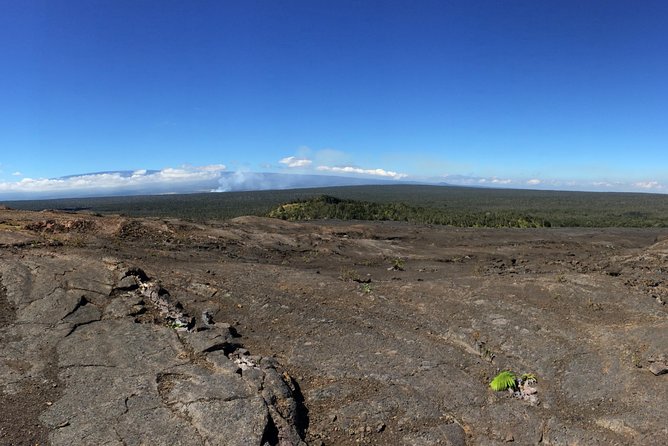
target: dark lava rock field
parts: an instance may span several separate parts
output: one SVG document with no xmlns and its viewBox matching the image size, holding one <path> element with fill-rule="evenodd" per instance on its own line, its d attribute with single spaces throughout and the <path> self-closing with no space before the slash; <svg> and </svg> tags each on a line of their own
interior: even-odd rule
<svg viewBox="0 0 668 446">
<path fill-rule="evenodd" d="M 464 229 L 403 224 L 330 221 L 299 223 L 253 217 L 201 224 L 173 219 L 139 219 L 71 213 L 0 210 L 0 444 L 5 445 L 498 445 L 507 443 L 557 445 L 668 445 L 668 232 L 664 229 Z M 502 370 L 536 376 L 529 392 L 491 390 L 489 382 Z"/>
</svg>

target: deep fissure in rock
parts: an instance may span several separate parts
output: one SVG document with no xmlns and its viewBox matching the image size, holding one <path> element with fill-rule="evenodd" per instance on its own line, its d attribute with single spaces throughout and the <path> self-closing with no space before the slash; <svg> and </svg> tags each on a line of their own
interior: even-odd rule
<svg viewBox="0 0 668 446">
<path fill-rule="evenodd" d="M 292 388 L 293 398 L 296 403 L 296 409 L 295 426 L 300 437 L 304 439 L 310 422 L 309 415 L 309 411 L 305 404 L 305 400 L 300 387 L 297 381 L 290 377 L 291 382 L 293 389 Z"/>
<path fill-rule="evenodd" d="M 277 427 L 271 415 L 268 415 L 268 419 L 260 444 L 263 446 L 279 446 L 279 432 Z"/>
<path fill-rule="evenodd" d="M 11 304 L 7 298 L 7 291 L 3 283 L 2 278 L 2 274 L 0 274 L 0 325 L 5 326 L 14 322 L 16 315 L 16 308 Z"/>
</svg>

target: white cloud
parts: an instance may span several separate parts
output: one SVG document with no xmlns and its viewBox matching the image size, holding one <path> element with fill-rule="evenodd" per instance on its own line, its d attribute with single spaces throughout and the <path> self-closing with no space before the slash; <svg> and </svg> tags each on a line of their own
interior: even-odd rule
<svg viewBox="0 0 668 446">
<path fill-rule="evenodd" d="M 212 165 L 208 165 L 204 166 L 194 167 L 195 170 L 197 170 L 205 172 L 220 172 L 226 170 L 226 166 L 222 164 L 214 164 Z"/>
<path fill-rule="evenodd" d="M 508 185 L 517 184 L 517 181 L 508 178 L 488 177 L 466 176 L 468 175 L 449 174 L 451 175 L 445 175 L 441 178 L 449 184 L 465 186 L 469 185 L 473 186 L 480 185 L 503 186 Z"/>
<path fill-rule="evenodd" d="M 225 165 L 219 164 L 214 165 L 200 166 L 186 166 L 179 168 L 166 168 L 151 175 L 155 175 L 159 178 L 170 179 L 193 179 L 211 177 L 217 175 L 226 169 Z"/>
<path fill-rule="evenodd" d="M 279 163 L 283 164 L 290 168 L 296 168 L 307 167 L 312 164 L 312 160 L 305 158 L 298 158 L 294 156 L 289 156 L 291 157 L 286 157 L 280 160 L 279 159 Z"/>
<path fill-rule="evenodd" d="M 640 189 L 662 189 L 664 188 L 662 184 L 657 181 L 640 181 L 642 182 L 637 182 L 632 184 L 632 187 L 633 186 Z"/>
<path fill-rule="evenodd" d="M 478 179 L 478 183 L 482 184 L 491 183 L 489 184 L 502 185 L 511 184 L 513 180 L 507 179 L 502 179 L 495 177 L 491 177 L 493 178 L 482 178 Z"/>
<path fill-rule="evenodd" d="M 158 178 L 164 179 L 175 180 L 180 180 L 190 178 L 194 176 L 198 176 L 202 172 L 197 171 L 193 171 L 180 168 L 166 168 L 152 175 Z"/>
<path fill-rule="evenodd" d="M 20 171 L 16 171 L 12 173 L 12 176 L 21 176 L 23 175 Z"/>
<path fill-rule="evenodd" d="M 475 186 L 523 188 L 537 188 L 545 190 L 601 191 L 628 192 L 644 192 L 665 193 L 668 189 L 667 183 L 658 181 L 643 181 L 631 182 L 600 180 L 544 179 L 533 178 L 529 179 L 523 178 L 505 179 L 494 177 L 485 177 L 452 174 L 445 175 L 437 179 L 452 185 L 465 186 Z"/>
<path fill-rule="evenodd" d="M 167 185 L 194 183 L 204 181 L 217 180 L 225 168 L 222 164 L 203 166 L 172 168 L 165 168 L 161 170 L 149 172 L 145 169 L 136 170 L 130 174 L 121 172 L 91 174 L 51 179 L 43 179 L 24 178 L 16 182 L 0 182 L 0 193 L 32 193 L 55 194 L 66 192 L 87 193 L 92 192 L 96 193 L 118 189 L 134 189 Z"/>
<path fill-rule="evenodd" d="M 407 175 L 402 173 L 398 173 L 393 171 L 387 171 L 383 169 L 364 169 L 350 166 L 338 167 L 334 167 L 321 165 L 317 167 L 317 170 L 330 172 L 341 173 L 348 173 L 368 175 L 378 176 L 391 178 L 396 179 L 400 179 L 406 177 Z"/>
</svg>

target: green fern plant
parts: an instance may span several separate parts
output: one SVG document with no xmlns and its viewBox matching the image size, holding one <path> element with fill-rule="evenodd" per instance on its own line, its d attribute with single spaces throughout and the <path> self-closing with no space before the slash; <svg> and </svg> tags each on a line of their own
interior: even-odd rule
<svg viewBox="0 0 668 446">
<path fill-rule="evenodd" d="M 501 391 L 509 389 L 515 389 L 517 386 L 516 375 L 510 371 L 501 371 L 490 383 L 490 387 L 495 391 Z"/>
</svg>

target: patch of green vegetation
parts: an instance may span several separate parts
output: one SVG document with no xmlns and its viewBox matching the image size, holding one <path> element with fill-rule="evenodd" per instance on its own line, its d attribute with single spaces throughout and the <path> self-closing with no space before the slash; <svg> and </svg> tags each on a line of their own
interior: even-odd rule
<svg viewBox="0 0 668 446">
<path fill-rule="evenodd" d="M 668 194 L 574 192 L 473 188 L 449 186 L 401 185 L 376 185 L 266 191 L 214 193 L 171 195 L 112 197 L 2 202 L 13 209 L 34 210 L 52 209 L 100 214 L 117 214 L 138 217 L 178 218 L 195 221 L 223 220 L 244 215 L 265 216 L 283 203 L 298 203 L 291 212 L 297 214 L 308 211 L 300 203 L 324 195 L 335 197 L 343 203 L 324 203 L 324 207 L 337 208 L 341 216 L 326 214 L 319 218 L 365 219 L 409 221 L 431 224 L 446 224 L 471 227 L 531 227 L 540 226 L 569 227 L 668 227 Z M 373 203 L 366 206 L 346 204 L 346 201 Z"/>
<path fill-rule="evenodd" d="M 332 219 L 347 220 L 390 221 L 402 221 L 414 223 L 447 225 L 462 227 L 504 227 L 527 228 L 549 227 L 550 223 L 527 214 L 521 214 L 513 211 L 483 212 L 461 212 L 454 210 L 412 206 L 402 202 L 384 203 L 344 199 L 326 195 L 321 195 L 316 197 L 283 204 L 270 211 L 267 215 L 273 218 L 295 221 Z M 394 269 L 403 269 L 403 260 L 396 259 Z"/>
<path fill-rule="evenodd" d="M 406 262 L 402 259 L 400 258 L 396 258 L 392 260 L 392 265 L 389 269 L 391 270 L 404 271 L 405 263 Z"/>
<path fill-rule="evenodd" d="M 509 389 L 515 389 L 517 386 L 516 375 L 510 371 L 501 371 L 490 383 L 490 387 L 495 391 L 501 391 Z"/>
<path fill-rule="evenodd" d="M 534 383 L 537 382 L 537 379 L 535 374 L 531 373 L 525 373 L 520 377 L 521 381 L 530 383 Z"/>
<path fill-rule="evenodd" d="M 362 293 L 366 294 L 370 294 L 372 291 L 372 287 L 370 283 L 361 283 L 360 285 L 360 289 Z"/>
<path fill-rule="evenodd" d="M 489 385 L 494 391 L 502 391 L 510 389 L 515 390 L 525 391 L 525 386 L 536 383 L 537 379 L 536 375 L 532 373 L 524 373 L 519 377 L 511 371 L 505 370 L 496 375 Z"/>
</svg>

